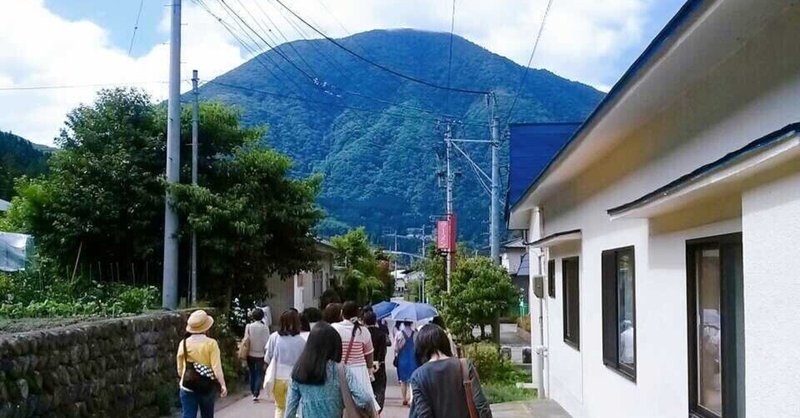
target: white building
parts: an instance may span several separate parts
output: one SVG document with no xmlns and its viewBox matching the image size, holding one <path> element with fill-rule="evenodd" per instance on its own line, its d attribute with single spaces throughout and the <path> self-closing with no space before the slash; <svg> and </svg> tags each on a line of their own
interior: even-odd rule
<svg viewBox="0 0 800 418">
<path fill-rule="evenodd" d="M 800 100 L 800 2 L 784 0 L 690 0 L 614 87 L 607 97 L 511 210 L 509 227 L 527 231 L 532 272 L 545 274 L 543 342 L 535 329 L 533 345 L 546 345 L 545 393 L 576 417 L 800 417 L 800 302 Z M 532 312 L 532 323 L 537 324 L 539 312 Z"/>
<path fill-rule="evenodd" d="M 320 298 L 323 292 L 328 289 L 335 278 L 334 265 L 335 252 L 333 247 L 325 241 L 318 241 L 316 247 L 318 258 L 318 267 L 313 271 L 304 271 L 282 280 L 277 277 L 270 278 L 267 282 L 267 291 L 272 295 L 266 302 L 271 307 L 272 324 L 277 324 L 281 314 L 289 308 L 294 308 L 301 312 L 308 307 L 319 307 Z"/>
</svg>

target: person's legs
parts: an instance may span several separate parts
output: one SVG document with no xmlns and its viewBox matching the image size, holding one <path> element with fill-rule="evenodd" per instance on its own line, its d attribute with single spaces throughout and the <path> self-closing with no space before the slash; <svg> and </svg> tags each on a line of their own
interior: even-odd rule
<svg viewBox="0 0 800 418">
<path fill-rule="evenodd" d="M 254 396 L 258 397 L 262 388 L 265 375 L 265 365 L 263 357 L 254 358 L 255 362 L 256 375 L 255 388 Z"/>
<path fill-rule="evenodd" d="M 260 392 L 261 385 L 261 381 L 263 378 L 263 370 L 259 366 L 263 365 L 263 358 L 249 357 L 248 355 L 247 360 L 249 375 L 250 392 L 253 396 L 257 398 Z"/>
<path fill-rule="evenodd" d="M 197 396 L 198 404 L 201 418 L 213 418 L 214 414 L 215 400 L 218 395 L 217 391 L 212 391 L 211 393 L 201 396 Z"/>
<path fill-rule="evenodd" d="M 182 418 L 197 418 L 198 408 L 198 403 L 197 398 L 195 394 L 181 389 L 179 394 L 181 403 Z"/>
<path fill-rule="evenodd" d="M 385 365 L 382 365 L 375 374 L 375 379 L 372 383 L 373 391 L 379 406 L 380 407 L 379 412 L 383 410 L 385 402 L 385 394 L 387 381 Z"/>
<path fill-rule="evenodd" d="M 408 395 L 407 391 L 408 387 L 406 383 L 404 382 L 400 382 L 401 397 L 402 399 L 403 405 L 407 405 L 408 403 Z"/>
<path fill-rule="evenodd" d="M 275 400 L 275 418 L 283 418 L 285 413 L 286 403 L 286 399 L 288 391 L 288 380 L 276 379 L 274 385 L 273 393 Z"/>
</svg>

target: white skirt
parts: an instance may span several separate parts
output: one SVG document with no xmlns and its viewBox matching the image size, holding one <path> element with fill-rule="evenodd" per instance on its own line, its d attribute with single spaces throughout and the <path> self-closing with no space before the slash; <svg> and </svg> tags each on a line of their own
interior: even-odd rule
<svg viewBox="0 0 800 418">
<path fill-rule="evenodd" d="M 379 411 L 380 407 L 376 399 L 373 391 L 369 373 L 366 365 L 350 365 L 345 366 L 350 370 L 354 377 L 357 383 L 361 386 L 366 389 L 371 398 L 373 403 L 373 407 L 376 412 Z"/>
</svg>

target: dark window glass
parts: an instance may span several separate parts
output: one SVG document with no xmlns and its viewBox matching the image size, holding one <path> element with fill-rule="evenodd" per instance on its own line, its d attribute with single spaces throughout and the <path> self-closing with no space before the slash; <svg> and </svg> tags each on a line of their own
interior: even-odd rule
<svg viewBox="0 0 800 418">
<path fill-rule="evenodd" d="M 733 418 L 745 416 L 744 391 L 744 357 L 740 347 L 744 347 L 742 286 L 743 280 L 741 234 L 735 234 L 693 241 L 687 246 L 689 359 L 690 412 L 696 416 L 712 418 Z"/>
<path fill-rule="evenodd" d="M 580 344 L 580 307 L 579 303 L 580 299 L 579 272 L 579 257 L 562 259 L 562 287 L 564 326 L 564 341 L 575 348 L 579 350 Z"/>
<path fill-rule="evenodd" d="M 555 260 L 549 260 L 547 267 L 547 278 L 548 294 L 550 298 L 556 298 L 555 271 Z"/>
<path fill-rule="evenodd" d="M 602 256 L 602 309 L 603 331 L 603 360 L 606 365 L 619 371 L 626 376 L 634 380 L 636 375 L 636 349 L 635 290 L 635 274 L 634 251 L 633 247 L 603 251 Z"/>
</svg>

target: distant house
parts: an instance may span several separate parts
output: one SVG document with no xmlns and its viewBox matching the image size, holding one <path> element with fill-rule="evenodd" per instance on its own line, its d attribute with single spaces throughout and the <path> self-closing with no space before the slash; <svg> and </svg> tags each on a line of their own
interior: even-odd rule
<svg viewBox="0 0 800 418">
<path fill-rule="evenodd" d="M 10 202 L 0 199 L 0 212 L 7 212 L 10 207 Z"/>
<path fill-rule="evenodd" d="M 282 280 L 276 277 L 269 280 L 267 284 L 267 291 L 272 295 L 266 302 L 270 306 L 274 324 L 276 324 L 282 312 L 290 308 L 294 308 L 300 311 L 308 307 L 319 307 L 320 297 L 324 291 L 328 289 L 335 279 L 334 266 L 335 250 L 328 242 L 319 240 L 316 245 L 316 250 L 318 258 L 318 264 L 316 269 L 312 271 L 304 271 Z"/>
<path fill-rule="evenodd" d="M 510 209 L 509 228 L 525 231 L 531 261 L 531 275 L 544 274 L 543 340 L 535 330 L 533 344 L 546 347 L 544 394 L 560 403 L 573 417 L 726 418 L 799 416 L 800 333 L 796 332 L 800 313 L 800 255 L 800 3 L 775 0 L 690 0 L 648 47 L 566 145 Z M 537 304 L 532 304 L 532 324 L 538 323 Z"/>
<path fill-rule="evenodd" d="M 508 272 L 512 279 L 514 286 L 519 290 L 524 301 L 527 305 L 529 301 L 529 260 L 527 248 L 524 244 L 522 237 L 507 242 L 503 244 L 500 255 L 501 257 L 501 264 Z"/>
</svg>

